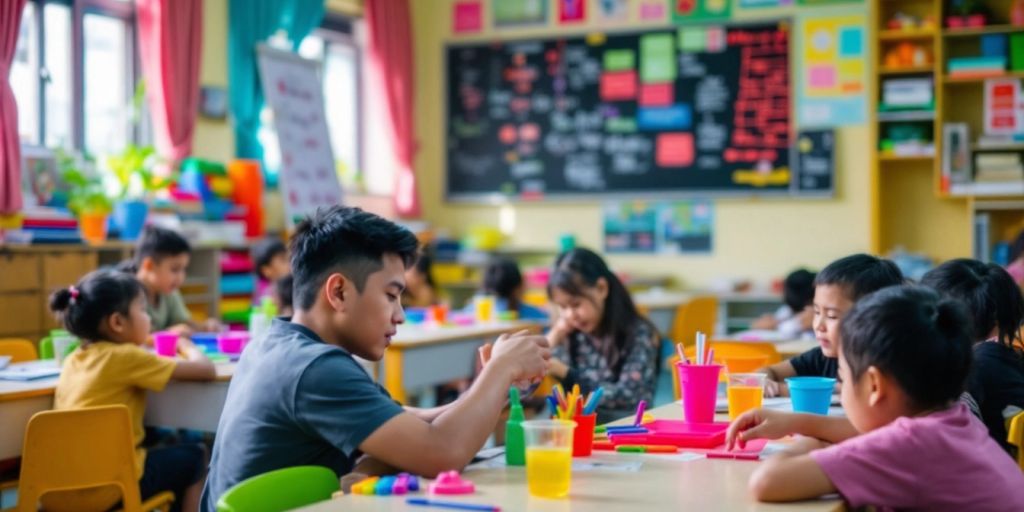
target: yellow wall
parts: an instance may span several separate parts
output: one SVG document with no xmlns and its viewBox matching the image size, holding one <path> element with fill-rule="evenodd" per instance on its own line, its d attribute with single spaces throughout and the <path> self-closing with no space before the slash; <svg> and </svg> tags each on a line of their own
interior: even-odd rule
<svg viewBox="0 0 1024 512">
<path fill-rule="evenodd" d="M 867 125 L 841 129 L 838 135 L 836 198 L 827 200 L 791 199 L 716 199 L 714 254 L 699 256 L 616 256 L 609 259 L 616 269 L 638 275 L 670 275 L 687 288 L 706 285 L 720 277 L 751 278 L 763 283 L 803 265 L 818 269 L 838 257 L 857 251 L 867 251 L 870 245 L 870 221 L 869 174 L 872 151 Z M 454 40 L 450 32 L 450 0 L 412 0 L 416 74 L 416 122 L 420 148 L 416 164 L 426 219 L 461 234 L 467 226 L 482 223 L 498 225 L 500 207 L 444 203 L 444 81 L 442 52 L 445 42 Z M 562 232 L 574 232 L 582 245 L 600 249 L 602 243 L 600 202 L 520 204 L 510 207 L 516 223 L 509 240 L 513 246 L 554 247 Z M 564 30 L 553 26 L 537 29 L 501 30 L 500 37 L 549 36 Z M 756 17 L 792 15 L 792 11 L 756 11 Z M 499 35 L 492 31 L 461 40 L 490 40 Z M 596 28 L 596 24 L 571 30 L 576 34 Z M 734 18 L 751 18 L 750 13 L 735 12 Z M 638 28 L 639 22 L 632 21 L 626 28 Z M 489 14 L 485 11 L 485 27 L 489 26 Z"/>
<path fill-rule="evenodd" d="M 227 88 L 228 81 L 227 60 L 227 8 L 228 0 L 203 0 L 203 44 L 200 74 L 200 85 Z M 200 116 L 197 121 L 194 143 L 194 154 L 199 157 L 220 161 L 227 161 L 234 156 L 234 140 L 230 122 L 226 120 L 214 120 Z"/>
</svg>

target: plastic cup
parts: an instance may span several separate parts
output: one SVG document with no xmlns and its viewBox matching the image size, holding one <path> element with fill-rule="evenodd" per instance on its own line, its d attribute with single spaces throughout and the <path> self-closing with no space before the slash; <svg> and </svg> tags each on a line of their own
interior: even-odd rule
<svg viewBox="0 0 1024 512">
<path fill-rule="evenodd" d="M 448 310 L 447 306 L 443 305 L 435 305 L 430 308 L 430 315 L 432 320 L 434 324 L 441 326 L 447 324 L 447 316 Z"/>
<path fill-rule="evenodd" d="M 64 359 L 73 349 L 73 347 L 78 340 L 73 336 L 67 335 L 53 336 L 52 338 L 54 358 L 58 366 L 62 366 Z"/>
<path fill-rule="evenodd" d="M 766 366 L 768 360 L 767 356 L 749 356 L 745 357 L 730 357 L 722 359 L 728 373 L 751 373 Z"/>
<path fill-rule="evenodd" d="M 790 393 L 793 411 L 822 415 L 827 415 L 831 402 L 831 398 L 836 380 L 832 378 L 822 377 L 805 377 L 789 377 L 786 380 Z"/>
<path fill-rule="evenodd" d="M 766 375 L 759 373 L 729 373 L 728 378 L 727 394 L 729 419 L 733 420 L 745 412 L 762 406 Z"/>
<path fill-rule="evenodd" d="M 592 452 L 595 428 L 596 424 L 596 413 L 586 415 L 578 415 L 573 418 L 576 424 L 573 436 L 573 448 L 572 453 L 573 457 L 583 457 L 590 456 Z"/>
<path fill-rule="evenodd" d="M 713 423 L 716 406 L 718 383 L 722 365 L 697 365 L 680 362 L 676 364 L 679 378 L 684 416 L 684 421 L 691 423 Z"/>
<path fill-rule="evenodd" d="M 561 420 L 531 420 L 522 423 L 526 448 L 527 483 L 530 495 L 543 498 L 562 498 L 568 495 L 570 487 L 573 444 L 573 435 L 577 422 Z"/>
<path fill-rule="evenodd" d="M 477 296 L 474 300 L 474 308 L 476 320 L 479 323 L 488 323 L 494 321 L 495 315 L 495 298 L 492 296 L 483 295 L 485 296 Z"/>
<path fill-rule="evenodd" d="M 227 331 L 219 334 L 217 338 L 218 348 L 221 353 L 228 354 L 240 354 L 249 340 L 249 333 L 241 331 Z"/>
<path fill-rule="evenodd" d="M 161 356 L 174 358 L 177 353 L 178 334 L 171 332 L 157 332 L 153 334 L 154 346 L 157 354 Z"/>
</svg>

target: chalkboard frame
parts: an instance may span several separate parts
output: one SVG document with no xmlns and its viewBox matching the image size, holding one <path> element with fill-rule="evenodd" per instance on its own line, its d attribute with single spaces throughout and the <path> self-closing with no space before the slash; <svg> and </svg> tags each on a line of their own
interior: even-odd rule
<svg viewBox="0 0 1024 512">
<path fill-rule="evenodd" d="M 549 202 L 567 204 L 636 199 L 645 201 L 702 198 L 743 199 L 775 199 L 786 200 L 815 199 L 830 199 L 835 197 L 836 175 L 833 155 L 831 187 L 827 190 L 802 191 L 794 180 L 798 174 L 793 168 L 799 160 L 795 142 L 800 132 L 796 117 L 796 67 L 791 64 L 798 51 L 794 44 L 795 33 L 791 32 L 789 41 L 790 129 L 793 139 L 789 149 L 790 168 L 794 178 L 786 189 L 766 190 L 709 191 L 705 190 L 639 191 L 627 191 L 547 193 L 537 196 L 511 195 L 498 192 L 469 193 L 451 192 L 447 149 L 452 120 L 449 114 L 450 67 L 449 56 L 450 50 L 466 47 L 476 47 L 497 42 L 503 44 L 586 37 L 590 34 L 597 33 L 609 35 L 641 35 L 646 33 L 676 29 L 686 26 L 707 26 L 746 27 L 777 23 L 787 23 L 791 28 L 796 26 L 794 17 L 773 18 L 693 23 L 643 27 L 615 27 L 590 30 L 567 30 L 556 35 L 548 34 L 533 36 L 499 37 L 472 37 L 445 41 L 442 50 L 442 92 L 441 107 L 444 118 L 442 152 L 441 150 L 444 199 L 445 203 L 502 205 L 520 202 Z"/>
</svg>

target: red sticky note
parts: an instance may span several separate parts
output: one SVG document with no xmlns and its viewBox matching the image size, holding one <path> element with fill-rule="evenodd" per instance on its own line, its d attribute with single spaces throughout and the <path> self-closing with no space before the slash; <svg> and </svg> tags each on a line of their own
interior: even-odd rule
<svg viewBox="0 0 1024 512">
<path fill-rule="evenodd" d="M 676 133 L 665 133 L 659 134 L 656 140 L 656 164 L 663 167 L 684 167 L 692 165 L 695 156 L 693 134 L 686 132 L 680 132 Z"/>
<path fill-rule="evenodd" d="M 457 2 L 453 5 L 452 12 L 453 19 L 452 24 L 454 33 L 462 33 L 479 32 L 482 27 L 482 9 L 479 1 L 465 1 L 461 2 Z"/>
<path fill-rule="evenodd" d="M 656 83 L 652 84 L 642 84 L 640 87 L 639 104 L 642 106 L 667 106 L 673 103 L 674 97 L 674 88 L 672 83 Z"/>
<path fill-rule="evenodd" d="M 637 97 L 637 78 L 635 70 L 627 70 L 629 71 L 607 72 L 602 74 L 600 80 L 600 95 L 602 100 L 609 101 L 614 101 L 631 100 Z"/>
</svg>

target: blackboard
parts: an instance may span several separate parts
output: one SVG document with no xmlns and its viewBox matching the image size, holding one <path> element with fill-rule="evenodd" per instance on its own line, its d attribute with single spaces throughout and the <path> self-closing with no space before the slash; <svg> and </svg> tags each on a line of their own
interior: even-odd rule
<svg viewBox="0 0 1024 512">
<path fill-rule="evenodd" d="M 640 32 L 623 32 L 583 36 L 449 45 L 446 51 L 447 96 L 446 189 L 449 199 L 487 199 L 494 196 L 547 198 L 596 196 L 794 194 L 792 168 L 789 22 L 777 21 L 738 25 L 689 26 Z"/>
<path fill-rule="evenodd" d="M 792 183 L 794 193 L 801 195 L 832 195 L 834 191 L 834 181 L 835 171 L 834 167 L 835 135 L 834 130 L 806 130 L 798 133 L 794 146 L 794 175 Z"/>
</svg>

